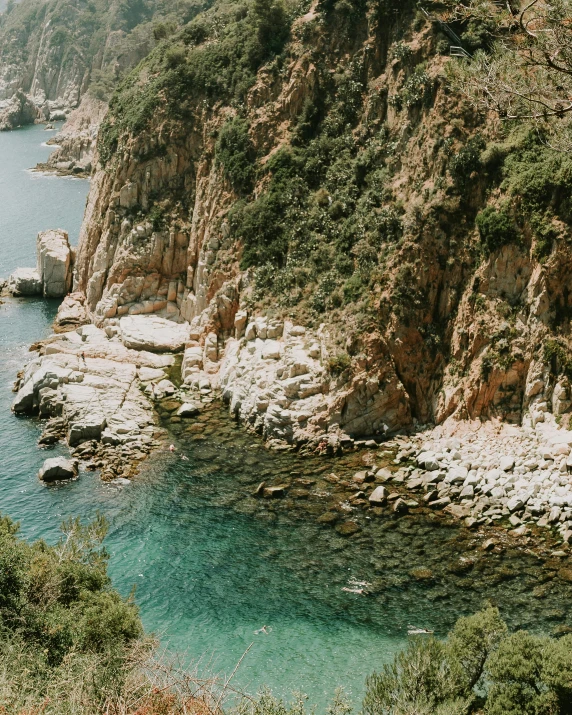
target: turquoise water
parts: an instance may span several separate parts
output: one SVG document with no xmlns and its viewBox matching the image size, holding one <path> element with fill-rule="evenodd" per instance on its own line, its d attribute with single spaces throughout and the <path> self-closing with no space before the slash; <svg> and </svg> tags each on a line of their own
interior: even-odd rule
<svg viewBox="0 0 572 715">
<path fill-rule="evenodd" d="M 51 452 L 38 449 L 39 424 L 10 414 L 11 388 L 15 375 L 29 357 L 28 346 L 48 332 L 57 306 L 41 301 L 10 300 L 0 306 L 0 510 L 21 521 L 26 537 L 56 540 L 59 523 L 70 515 L 91 516 L 99 509 L 110 519 L 110 570 L 114 583 L 125 595 L 136 585 L 136 596 L 146 628 L 159 634 L 163 642 L 188 660 L 201 659 L 202 667 L 228 674 L 249 645 L 253 644 L 236 677 L 237 684 L 254 691 L 264 682 L 282 696 L 301 689 L 322 707 L 338 685 L 344 685 L 358 704 L 362 694 L 365 675 L 388 660 L 405 643 L 407 624 L 413 623 L 445 633 L 459 615 L 477 610 L 487 598 L 498 604 L 511 624 L 547 630 L 567 624 L 570 586 L 541 578 L 535 557 L 508 551 L 490 556 L 476 551 L 469 562 L 458 558 L 473 547 L 470 533 L 419 517 L 369 520 L 365 515 L 358 517 L 363 531 L 348 539 L 315 521 L 328 508 L 319 498 L 265 502 L 253 499 L 250 494 L 261 479 L 313 477 L 320 489 L 330 488 L 321 478 L 323 471 L 350 469 L 347 465 L 269 454 L 221 411 L 214 413 L 201 434 L 178 433 L 173 438 L 190 459 L 185 462 L 168 454 L 154 455 L 138 481 L 125 489 L 102 484 L 95 474 L 84 473 L 76 483 L 46 488 L 36 478 L 37 469 Z M 30 175 L 23 170 L 45 157 L 44 133 L 40 127 L 0 135 L 0 277 L 18 265 L 33 265 L 36 230 L 58 226 L 68 230 L 73 240 L 78 234 L 87 188 L 87 182 Z M 352 578 L 371 583 L 372 596 L 364 597 L 343 591 Z M 431 569 L 434 578 L 423 581 L 411 574 L 421 567 Z M 265 624 L 272 630 L 266 636 L 253 633 Z M 536 585 L 544 583 L 542 598 L 534 595 Z"/>
</svg>

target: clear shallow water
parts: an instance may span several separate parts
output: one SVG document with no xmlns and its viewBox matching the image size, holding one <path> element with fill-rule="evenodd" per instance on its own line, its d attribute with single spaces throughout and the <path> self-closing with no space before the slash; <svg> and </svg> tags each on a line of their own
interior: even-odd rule
<svg viewBox="0 0 572 715">
<path fill-rule="evenodd" d="M 222 412 L 213 414 L 201 430 L 183 431 L 176 427 L 179 448 L 186 451 L 189 462 L 161 453 L 152 458 L 138 482 L 124 489 L 102 484 L 95 474 L 85 473 L 73 484 L 47 488 L 39 483 L 35 474 L 48 453 L 37 448 L 39 424 L 10 414 L 11 388 L 15 375 L 29 357 L 28 346 L 48 332 L 57 306 L 43 301 L 8 301 L 0 307 L 0 510 L 21 521 L 25 536 L 56 540 L 60 521 L 73 514 L 88 518 L 100 509 L 109 519 L 110 572 L 117 587 L 127 595 L 134 584 L 145 627 L 160 634 L 167 645 L 191 659 L 201 658 L 215 670 L 229 673 L 250 643 L 255 642 L 235 680 L 252 691 L 264 683 L 281 695 L 302 689 L 321 707 L 339 684 L 345 685 L 359 704 L 365 675 L 388 660 L 405 641 L 407 624 L 413 623 L 445 633 L 459 615 L 477 610 L 488 597 L 499 605 L 512 624 L 547 630 L 566 623 L 571 586 L 550 581 L 553 565 L 541 574 L 535 559 L 520 553 L 486 555 L 471 543 L 471 534 L 418 517 L 371 520 L 358 516 L 363 531 L 348 539 L 315 521 L 331 497 L 262 502 L 249 496 L 262 479 L 295 480 L 297 476 L 312 477 L 324 494 L 332 486 L 321 479 L 323 470 L 350 470 L 350 466 L 269 454 Z M 43 129 L 34 128 L 0 136 L 0 276 L 19 265 L 34 265 L 36 230 L 60 225 L 77 237 L 87 188 L 86 182 L 29 175 L 23 170 L 45 156 Z M 366 598 L 342 591 L 352 577 L 372 583 L 372 595 Z M 429 567 L 433 578 L 418 578 L 413 571 Z M 273 628 L 269 635 L 253 635 L 263 624 Z"/>
</svg>

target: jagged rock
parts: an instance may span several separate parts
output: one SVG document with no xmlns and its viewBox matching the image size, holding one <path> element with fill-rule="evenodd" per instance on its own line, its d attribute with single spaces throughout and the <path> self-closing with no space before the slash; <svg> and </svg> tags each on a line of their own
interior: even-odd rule
<svg viewBox="0 0 572 715">
<path fill-rule="evenodd" d="M 139 379 L 143 382 L 151 382 L 164 379 L 166 375 L 164 370 L 157 369 L 145 367 L 141 367 L 139 370 Z"/>
<path fill-rule="evenodd" d="M 60 306 L 56 317 L 55 324 L 55 329 L 68 329 L 73 326 L 77 327 L 89 323 L 89 319 L 85 305 L 85 296 L 81 293 L 71 293 L 65 297 Z"/>
<path fill-rule="evenodd" d="M 9 293 L 15 296 L 33 296 L 42 294 L 42 284 L 40 276 L 37 270 L 33 268 L 18 268 L 9 276 L 7 284 L 7 289 Z"/>
<path fill-rule="evenodd" d="M 409 507 L 405 500 L 399 498 L 394 501 L 393 507 L 393 512 L 397 514 L 404 514 L 408 512 Z"/>
<path fill-rule="evenodd" d="M 265 487 L 262 493 L 265 498 L 281 498 L 285 496 L 287 490 L 287 486 L 281 485 L 279 486 Z"/>
<path fill-rule="evenodd" d="M 524 506 L 523 500 L 519 497 L 514 497 L 509 499 L 506 505 L 508 509 L 511 513 L 521 510 Z"/>
<path fill-rule="evenodd" d="M 194 416 L 200 413 L 201 408 L 199 404 L 193 403 L 183 403 L 178 409 L 176 413 L 177 416 L 185 418 Z"/>
<path fill-rule="evenodd" d="M 0 101 L 0 131 L 6 131 L 34 123 L 38 117 L 38 111 L 32 99 L 26 95 L 19 89 L 9 100 Z"/>
<path fill-rule="evenodd" d="M 383 505 L 387 500 L 387 490 L 381 485 L 376 487 L 369 497 L 369 502 L 374 505 Z"/>
<path fill-rule="evenodd" d="M 506 472 L 512 470 L 515 462 L 514 457 L 510 456 L 504 456 L 500 458 L 499 467 L 500 470 Z"/>
<path fill-rule="evenodd" d="M 72 254 L 69 243 L 67 232 L 60 229 L 39 232 L 37 239 L 37 257 L 38 271 L 42 284 L 43 295 L 48 298 L 60 298 L 66 295 L 71 288 L 72 274 Z"/>
<path fill-rule="evenodd" d="M 152 352 L 179 352 L 183 349 L 190 336 L 190 327 L 188 323 L 178 324 L 167 319 L 152 315 L 135 315 L 121 318 L 119 322 L 120 336 L 125 347 L 137 350 L 148 350 Z"/>
<path fill-rule="evenodd" d="M 41 481 L 49 482 L 53 481 L 75 479 L 78 475 L 78 461 L 66 459 L 63 457 L 57 457 L 46 460 L 37 475 Z"/>
</svg>

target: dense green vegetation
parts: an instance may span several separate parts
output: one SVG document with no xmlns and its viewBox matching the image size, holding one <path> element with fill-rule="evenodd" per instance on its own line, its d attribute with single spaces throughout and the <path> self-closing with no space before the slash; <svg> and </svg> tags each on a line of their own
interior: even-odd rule
<svg viewBox="0 0 572 715">
<path fill-rule="evenodd" d="M 15 713 L 46 702 L 46 712 L 62 713 L 75 711 L 82 699 L 97 703 L 118 694 L 123 686 L 129 650 L 143 635 L 137 610 L 131 599 L 123 600 L 111 586 L 107 571 L 108 554 L 102 546 L 107 527 L 101 517 L 84 527 L 78 520 L 69 520 L 62 525 L 63 536 L 55 547 L 40 541 L 30 544 L 18 537 L 18 526 L 7 517 L 0 517 L 0 703 L 4 712 Z"/>
<path fill-rule="evenodd" d="M 55 76 L 68 73 L 73 77 L 80 70 L 87 75 L 90 91 L 100 99 L 108 100 L 122 76 L 148 54 L 156 43 L 173 34 L 179 28 L 209 6 L 211 0 L 86 0 L 49 0 L 42 2 L 35 0 L 22 0 L 18 4 L 8 3 L 6 12 L 0 15 L 0 61 L 4 64 L 15 64 L 28 69 L 28 73 L 22 72 L 31 76 L 29 62 L 34 61 L 39 51 L 46 56 L 46 66 L 56 69 Z M 50 29 L 44 37 L 46 22 Z M 108 43 L 112 32 L 114 36 L 113 43 Z"/>
<path fill-rule="evenodd" d="M 421 638 L 409 641 L 407 649 L 396 655 L 393 663 L 367 678 L 367 691 L 364 701 L 364 715 L 467 715 L 472 712 L 488 715 L 555 715 L 569 713 L 572 706 L 572 636 L 567 635 L 557 640 L 520 631 L 510 634 L 497 609 L 489 607 L 473 616 L 460 618 L 446 641 L 440 641 L 434 638 Z"/>
<path fill-rule="evenodd" d="M 95 715 L 99 713 L 150 715 L 176 715 L 191 712 L 199 714 L 228 712 L 232 715 L 305 715 L 308 711 L 303 695 L 288 704 L 265 690 L 253 699 L 228 690 L 222 681 L 195 673 L 178 671 L 169 660 L 153 658 L 153 642 L 145 640 L 135 605 L 112 590 L 106 570 L 108 555 L 102 545 L 107 526 L 101 516 L 88 525 L 70 519 L 62 525 L 63 536 L 55 547 L 40 541 L 30 544 L 18 537 L 18 526 L 6 517 L 0 517 L 0 709 L 9 715 L 40 712 L 49 715 Z M 473 616 L 460 618 L 445 641 L 425 636 L 415 638 L 387 665 L 367 678 L 363 714 L 371 715 L 565 715 L 572 706 L 572 635 L 566 635 L 558 640 L 523 632 L 509 633 L 496 608 L 488 607 Z M 349 715 L 352 709 L 342 691 L 336 693 L 327 715 Z M 344 369 L 345 360 L 339 355 L 337 369 Z"/>
<path fill-rule="evenodd" d="M 239 104 L 243 102 L 247 91 L 254 82 L 260 65 L 281 53 L 288 36 L 292 15 L 287 13 L 281 4 L 270 0 L 257 0 L 253 2 L 218 3 L 209 11 L 201 13 L 180 32 L 158 45 L 139 69 L 124 80 L 111 102 L 110 115 L 102 127 L 100 143 L 100 154 L 103 162 L 108 163 L 117 148 L 119 139 L 127 133 L 137 133 L 147 126 L 157 110 L 162 109 L 168 119 L 188 119 L 200 100 L 217 101 Z M 235 130 L 234 137 L 221 140 L 234 142 L 238 138 Z M 236 173 L 237 163 L 230 172 Z M 231 157 L 227 148 L 227 160 Z"/>
</svg>

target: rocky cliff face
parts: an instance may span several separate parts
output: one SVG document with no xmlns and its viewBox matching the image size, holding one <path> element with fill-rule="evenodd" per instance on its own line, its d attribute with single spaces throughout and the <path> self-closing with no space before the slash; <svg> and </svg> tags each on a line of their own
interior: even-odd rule
<svg viewBox="0 0 572 715">
<path fill-rule="evenodd" d="M 0 103 L 11 101 L 18 91 L 25 93 L 38 109 L 40 120 L 64 120 L 76 108 L 89 89 L 97 99 L 106 100 L 124 75 L 147 55 L 162 37 L 166 36 L 203 9 L 203 4 L 182 0 L 175 5 L 164 0 L 100 0 L 90 3 L 70 3 L 65 0 L 23 0 L 0 8 Z M 95 111 L 92 124 L 97 116 L 97 106 L 90 104 Z M 35 115 L 27 123 L 34 123 Z"/>
<path fill-rule="evenodd" d="M 567 191 L 565 162 L 526 134 L 503 135 L 490 117 L 479 116 L 446 88 L 440 27 L 408 7 L 384 4 L 384 13 L 322 4 L 295 19 L 285 54 L 259 69 L 238 110 L 223 94 L 211 95 L 195 71 L 189 97 L 172 78 L 181 66 L 195 68 L 202 42 L 178 40 L 178 56 L 158 54 L 131 79 L 141 98 L 156 93 L 163 99 L 140 124 L 130 123 L 129 86 L 113 107 L 99 145 L 101 161 L 92 185 L 76 264 L 74 290 L 84 293 L 92 320 L 100 327 L 114 327 L 123 315 L 155 314 L 190 327 L 182 374 L 187 384 L 218 384 L 238 417 L 270 438 L 337 444 L 349 436 L 373 435 L 452 418 L 483 419 L 494 417 L 518 423 L 529 413 L 534 424 L 548 411 L 566 416 L 572 405 L 569 380 L 570 260 L 568 214 L 561 198 Z M 542 165 L 544 187 L 532 186 L 524 177 L 534 156 Z M 155 85 L 162 72 L 172 84 Z M 169 92 L 174 85 L 183 108 Z"/>
<path fill-rule="evenodd" d="M 99 127 L 107 111 L 107 103 L 88 94 L 83 97 L 79 107 L 72 111 L 62 128 L 54 138 L 47 142 L 57 147 L 45 163 L 38 164 L 36 169 L 40 171 L 54 172 L 61 175 L 90 176 L 91 174 Z"/>
</svg>

